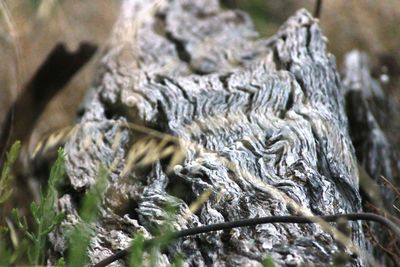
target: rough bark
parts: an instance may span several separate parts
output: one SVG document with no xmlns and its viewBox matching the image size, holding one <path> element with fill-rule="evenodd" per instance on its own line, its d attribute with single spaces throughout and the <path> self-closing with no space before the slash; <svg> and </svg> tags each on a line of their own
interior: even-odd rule
<svg viewBox="0 0 400 267">
<path fill-rule="evenodd" d="M 95 231 L 89 250 L 90 261 L 94 263 L 127 246 L 137 231 L 150 237 L 154 228 L 168 219 L 167 205 L 173 205 L 178 210 L 174 224 L 176 230 L 214 223 L 261 216 L 297 214 L 279 194 L 269 188 L 285 194 L 305 209 L 318 215 L 361 211 L 356 158 L 349 134 L 342 87 L 333 56 L 326 51 L 325 41 L 317 22 L 307 11 L 301 10 L 288 20 L 274 36 L 266 39 L 258 37 L 248 16 L 244 12 L 222 9 L 217 0 L 172 0 L 153 9 L 154 1 L 124 0 L 121 15 L 99 66 L 95 81 L 84 103 L 76 130 L 65 145 L 68 184 L 59 200 L 59 205 L 68 215 L 60 228 L 51 235 L 54 258 L 66 252 L 67 243 L 64 231 L 79 220 L 77 210 L 82 193 L 94 184 L 100 163 L 112 168 L 99 222 L 92 226 Z M 158 266 L 168 265 L 177 252 L 184 253 L 186 266 L 260 266 L 264 257 L 271 256 L 278 266 L 299 266 L 303 263 L 313 266 L 324 266 L 332 262 L 333 255 L 342 250 L 339 244 L 318 225 L 271 224 L 199 235 L 181 240 L 158 256 Z M 132 122 L 170 134 L 181 139 L 181 145 L 185 150 L 185 160 L 168 173 L 165 161 L 156 161 L 148 168 L 132 171 L 125 176 L 121 175 L 131 146 L 140 139 L 140 134 L 128 128 L 127 122 Z M 351 223 L 352 241 L 362 248 L 366 248 L 361 223 Z M 211 190 L 211 196 L 195 215 L 187 207 L 206 190 Z M 367 266 L 365 259 L 359 257 L 351 260 L 348 266 Z M 203 151 L 191 146 L 186 146 L 187 142 L 203 146 Z M 122 260 L 114 265 L 125 265 Z"/>
</svg>

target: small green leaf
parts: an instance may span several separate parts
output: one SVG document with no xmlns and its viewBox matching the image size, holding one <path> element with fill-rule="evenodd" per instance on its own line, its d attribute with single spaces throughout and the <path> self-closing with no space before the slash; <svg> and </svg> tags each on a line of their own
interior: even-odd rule
<svg viewBox="0 0 400 267">
<path fill-rule="evenodd" d="M 16 222 L 18 227 L 19 228 L 24 231 L 24 229 L 25 231 L 27 227 L 26 223 L 26 220 L 22 220 L 18 210 L 15 208 L 13 208 L 11 214 L 13 218 Z"/>
<path fill-rule="evenodd" d="M 68 262 L 68 266 L 84 266 L 88 261 L 87 248 L 89 244 L 90 240 L 90 234 L 91 234 L 88 230 L 84 225 L 85 224 L 81 222 L 77 227 L 77 228 L 73 230 L 70 236 L 69 252 L 68 259 L 67 264 Z"/>
<path fill-rule="evenodd" d="M 275 267 L 275 264 L 273 258 L 270 256 L 269 256 L 262 261 L 263 267 Z"/>
<path fill-rule="evenodd" d="M 12 194 L 13 193 L 13 189 L 8 190 L 7 192 L 3 192 L 1 196 L 0 194 L 0 203 L 3 203 L 7 201 Z"/>
<path fill-rule="evenodd" d="M 67 260 L 67 264 L 70 266 L 84 266 L 88 261 L 87 249 L 89 245 L 92 232 L 93 232 L 89 225 L 97 220 L 99 213 L 101 202 L 102 204 L 103 197 L 107 187 L 107 179 L 109 172 L 104 166 L 100 166 L 96 182 L 87 192 L 84 197 L 82 206 L 80 209 L 79 214 L 82 220 L 71 233 L 70 237 L 69 252 Z"/>
<path fill-rule="evenodd" d="M 41 214 L 39 214 L 39 210 L 38 205 L 34 202 L 32 202 L 30 206 L 30 208 L 31 212 L 36 224 L 40 224 L 41 222 L 40 223 Z"/>
<path fill-rule="evenodd" d="M 33 226 L 29 228 L 25 217 L 20 215 L 17 209 L 12 209 L 12 214 L 18 226 L 23 232 L 25 236 L 30 242 L 29 246 L 27 248 L 27 252 L 28 260 L 31 265 L 43 265 L 45 262 L 46 245 L 49 233 L 54 230 L 56 226 L 60 223 L 64 214 L 55 212 L 55 204 L 58 198 L 57 188 L 56 187 L 64 174 L 64 156 L 61 148 L 58 152 L 58 157 L 51 170 L 47 190 L 45 194 L 41 190 L 41 198 L 39 203 L 31 202 L 30 209 L 33 219 Z"/>
<path fill-rule="evenodd" d="M 30 241 L 34 242 L 36 239 L 35 238 L 31 233 L 27 232 L 26 231 L 26 235 Z"/>
<path fill-rule="evenodd" d="M 65 261 L 63 257 L 62 257 L 59 259 L 58 260 L 55 265 L 55 267 L 64 267 L 65 265 Z"/>
<path fill-rule="evenodd" d="M 9 228 L 2 226 L 0 226 L 0 236 L 8 233 L 9 232 Z"/>
<path fill-rule="evenodd" d="M 183 266 L 183 262 L 184 258 L 182 254 L 178 253 L 174 258 L 172 263 L 171 266 L 174 267 L 181 267 Z"/>
<path fill-rule="evenodd" d="M 0 256 L 1 254 L 0 261 L 0 266 L 11 266 L 12 260 L 12 254 L 13 254 L 11 250 L 4 245 L 4 242 L 0 242 Z M 0 241 L 4 241 L 2 240 L 0 239 Z"/>
<path fill-rule="evenodd" d="M 7 201 L 11 195 L 13 191 L 12 184 L 12 182 L 14 178 L 11 172 L 12 171 L 12 167 L 17 159 L 19 155 L 21 144 L 18 140 L 12 146 L 7 154 L 5 163 L 4 163 L 0 179 L 0 204 L 1 204 Z"/>
<path fill-rule="evenodd" d="M 142 234 L 137 234 L 135 238 L 133 239 L 132 243 L 131 252 L 129 260 L 129 266 L 132 267 L 140 266 L 142 265 L 144 250 L 144 238 Z"/>
</svg>

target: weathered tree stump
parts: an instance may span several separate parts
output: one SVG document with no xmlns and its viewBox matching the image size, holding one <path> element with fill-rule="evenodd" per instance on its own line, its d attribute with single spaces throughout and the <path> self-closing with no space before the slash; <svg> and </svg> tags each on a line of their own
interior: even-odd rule
<svg viewBox="0 0 400 267">
<path fill-rule="evenodd" d="M 150 238 L 154 229 L 168 219 L 167 205 L 174 205 L 177 210 L 174 226 L 177 230 L 220 222 L 272 215 L 292 215 L 309 211 L 316 215 L 357 212 L 361 210 L 356 156 L 348 131 L 348 120 L 345 112 L 344 93 L 333 56 L 326 51 L 325 41 L 317 22 L 307 11 L 301 10 L 288 20 L 275 35 L 269 38 L 260 38 L 254 30 L 248 15 L 240 11 L 222 9 L 217 0 L 173 0 L 163 4 L 156 1 L 124 0 L 121 15 L 99 65 L 96 78 L 82 107 L 78 124 L 65 146 L 68 182 L 59 200 L 59 207 L 68 215 L 60 228 L 51 235 L 53 260 L 67 252 L 67 241 L 63 231 L 80 220 L 77 211 L 83 192 L 95 183 L 99 165 L 104 164 L 112 170 L 99 221 L 92 227 L 95 231 L 89 249 L 90 261 L 95 263 L 117 251 L 128 247 L 133 236 L 139 232 Z M 158 266 L 167 266 L 178 252 L 185 255 L 184 266 L 260 266 L 264 258 L 270 255 L 278 266 L 299 266 L 303 263 L 313 266 L 324 266 L 332 262 L 332 257 L 343 250 L 342 246 L 317 224 L 266 224 L 253 227 L 215 232 L 186 238 L 179 241 L 158 255 Z M 130 148 L 145 135 L 129 127 L 130 122 L 178 137 L 185 152 L 185 160 L 168 171 L 167 160 L 157 160 L 148 168 L 133 169 L 125 173 Z M 361 223 L 351 223 L 351 240 L 362 249 L 367 248 Z M 189 205 L 207 190 L 211 191 L 211 195 L 195 214 L 189 211 Z M 348 266 L 367 266 L 367 260 L 361 256 L 352 259 Z M 303 208 L 297 211 L 284 199 L 283 194 Z M 119 261 L 114 265 L 123 265 L 127 262 Z"/>
</svg>

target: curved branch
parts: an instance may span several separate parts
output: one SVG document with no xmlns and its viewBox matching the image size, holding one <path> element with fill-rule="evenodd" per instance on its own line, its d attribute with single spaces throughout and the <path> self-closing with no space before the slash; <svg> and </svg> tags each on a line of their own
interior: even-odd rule
<svg viewBox="0 0 400 267">
<path fill-rule="evenodd" d="M 321 216 L 272 216 L 240 220 L 229 222 L 220 223 L 188 229 L 172 233 L 170 238 L 176 239 L 199 234 L 222 230 L 224 230 L 241 227 L 254 226 L 259 224 L 274 223 L 296 223 L 300 224 L 311 223 L 315 223 L 315 219 L 321 219 L 327 222 L 335 222 L 339 219 L 343 218 L 349 221 L 356 221 L 360 220 L 377 222 L 385 226 L 394 232 L 400 241 L 400 228 L 396 226 L 393 222 L 382 216 L 372 213 L 350 213 L 348 214 L 341 214 Z M 93 267 L 103 267 L 127 256 L 133 247 L 129 247 L 116 253 L 94 265 Z M 145 247 L 157 240 L 154 238 L 149 240 L 145 241 Z"/>
</svg>

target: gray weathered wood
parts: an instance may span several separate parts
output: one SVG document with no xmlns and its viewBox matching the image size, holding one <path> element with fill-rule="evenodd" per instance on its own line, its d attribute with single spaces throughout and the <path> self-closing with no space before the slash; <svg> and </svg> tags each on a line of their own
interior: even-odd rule
<svg viewBox="0 0 400 267">
<path fill-rule="evenodd" d="M 140 232 L 150 237 L 154 226 L 162 224 L 169 217 L 164 207 L 168 204 L 177 206 L 178 214 L 174 226 L 179 229 L 260 216 L 297 214 L 280 196 L 268 188 L 283 192 L 298 204 L 317 215 L 361 211 L 361 201 L 358 188 L 358 174 L 355 154 L 348 132 L 348 121 L 345 113 L 343 91 L 333 56 L 326 51 L 325 41 L 317 22 L 306 10 L 300 10 L 283 25 L 277 34 L 267 39 L 258 37 L 247 14 L 240 11 L 222 9 L 217 0 L 175 0 L 153 7 L 154 1 L 124 0 L 121 15 L 99 65 L 96 78 L 83 105 L 78 127 L 65 146 L 69 187 L 60 198 L 58 206 L 69 215 L 60 228 L 51 235 L 54 258 L 66 252 L 65 230 L 79 220 L 77 213 L 78 201 L 85 190 L 95 183 L 96 175 L 100 163 L 113 167 L 99 222 L 94 225 L 95 233 L 89 251 L 90 261 L 94 263 L 120 249 L 126 248 L 135 233 Z M 264 257 L 272 256 L 277 265 L 298 266 L 303 263 L 313 266 L 324 266 L 332 262 L 332 256 L 341 250 L 339 244 L 318 225 L 273 224 L 200 235 L 181 240 L 158 257 L 158 266 L 167 266 L 178 251 L 185 255 L 185 266 L 260 266 Z M 126 126 L 126 122 L 133 122 L 179 137 L 185 150 L 185 160 L 168 174 L 164 162 L 157 161 L 149 168 L 121 176 L 130 146 L 141 136 Z M 211 190 L 211 196 L 196 214 L 188 212 L 188 205 L 206 190 Z M 364 235 L 360 223 L 352 223 L 352 238 L 355 244 L 365 249 Z M 366 266 L 365 259 L 358 257 L 351 260 L 350 266 Z M 201 145 L 203 150 L 184 146 L 186 141 Z M 233 164 L 233 169 L 227 165 L 226 160 Z"/>
</svg>

